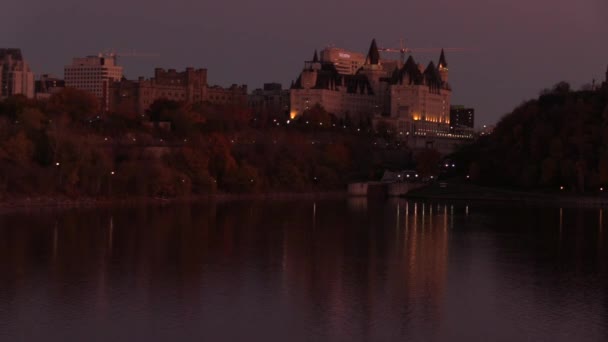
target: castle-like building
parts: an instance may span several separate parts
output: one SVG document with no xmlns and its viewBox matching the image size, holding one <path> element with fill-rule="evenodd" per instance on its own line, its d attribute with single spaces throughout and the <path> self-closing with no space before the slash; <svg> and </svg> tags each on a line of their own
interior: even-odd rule
<svg viewBox="0 0 608 342">
<path fill-rule="evenodd" d="M 340 118 L 348 117 L 352 120 L 360 120 L 368 118 L 385 120 L 393 124 L 401 134 L 415 134 L 419 135 L 436 134 L 449 134 L 451 89 L 448 80 L 448 65 L 443 49 L 437 64 L 431 61 L 426 67 L 416 63 L 411 55 L 405 62 L 386 60 L 382 60 L 375 40 L 373 40 L 364 63 L 355 73 L 340 72 L 335 62 L 319 59 L 316 50 L 311 61 L 307 61 L 300 75 L 291 87 L 290 98 L 290 117 L 294 119 L 317 104 L 321 105 L 324 109 Z"/>
<path fill-rule="evenodd" d="M 234 84 L 228 88 L 207 85 L 207 69 L 196 69 L 188 67 L 185 71 L 179 72 L 174 69 L 167 70 L 156 67 L 153 78 L 147 79 L 141 77 L 137 80 L 128 80 L 124 79 L 114 82 L 110 85 L 109 96 L 110 111 L 129 112 L 143 115 L 156 100 L 163 99 L 191 104 L 196 103 L 207 102 L 213 104 L 247 106 L 247 85 L 238 86 Z"/>
</svg>

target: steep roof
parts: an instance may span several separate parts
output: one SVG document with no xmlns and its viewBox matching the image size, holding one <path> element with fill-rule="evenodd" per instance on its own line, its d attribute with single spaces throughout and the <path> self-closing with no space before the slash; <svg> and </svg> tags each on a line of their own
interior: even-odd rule
<svg viewBox="0 0 608 342">
<path fill-rule="evenodd" d="M 312 61 L 314 63 L 318 63 L 319 61 L 317 50 L 315 50 L 314 53 Z"/>
<path fill-rule="evenodd" d="M 393 74 L 393 84 L 399 83 L 403 83 L 407 75 L 407 84 L 419 85 L 423 83 L 423 76 L 419 69 L 417 64 L 412 56 L 409 56 L 402 68 L 398 72 Z"/>
<path fill-rule="evenodd" d="M 0 48 L 0 59 L 5 59 L 6 57 L 10 55 L 14 60 L 23 60 L 21 49 L 15 48 Z"/>
<path fill-rule="evenodd" d="M 423 74 L 424 74 L 424 78 L 425 82 L 429 87 L 440 88 L 442 85 L 442 80 L 437 68 L 433 62 L 431 61 L 428 65 Z"/>
<path fill-rule="evenodd" d="M 376 65 L 379 64 L 380 57 L 378 48 L 375 39 L 373 39 L 371 44 L 367 55 L 366 62 L 368 64 Z"/>
<path fill-rule="evenodd" d="M 439 60 L 438 65 L 440 68 L 448 68 L 448 65 L 445 56 L 444 49 L 442 49 L 441 52 Z"/>
</svg>

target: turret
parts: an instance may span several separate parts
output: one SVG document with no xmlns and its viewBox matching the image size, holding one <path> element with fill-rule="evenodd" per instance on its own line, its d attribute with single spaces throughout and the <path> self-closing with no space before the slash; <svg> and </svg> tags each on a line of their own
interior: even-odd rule
<svg viewBox="0 0 608 342">
<path fill-rule="evenodd" d="M 448 82 L 448 78 L 449 74 L 448 65 L 445 56 L 444 50 L 442 48 L 438 64 L 438 69 L 441 76 L 442 81 L 447 84 Z"/>
<path fill-rule="evenodd" d="M 380 57 L 378 48 L 375 39 L 373 39 L 366 59 L 366 64 L 374 65 L 378 65 L 380 60 Z"/>
</svg>

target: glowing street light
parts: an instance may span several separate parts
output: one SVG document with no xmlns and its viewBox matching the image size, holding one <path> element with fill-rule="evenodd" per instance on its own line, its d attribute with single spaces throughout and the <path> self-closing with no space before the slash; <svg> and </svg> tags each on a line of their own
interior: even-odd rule
<svg viewBox="0 0 608 342">
<path fill-rule="evenodd" d="M 564 186 L 560 186 L 560 190 L 564 190 Z"/>
<path fill-rule="evenodd" d="M 57 161 L 55 165 L 57 166 L 60 166 L 60 163 L 58 162 Z"/>
</svg>

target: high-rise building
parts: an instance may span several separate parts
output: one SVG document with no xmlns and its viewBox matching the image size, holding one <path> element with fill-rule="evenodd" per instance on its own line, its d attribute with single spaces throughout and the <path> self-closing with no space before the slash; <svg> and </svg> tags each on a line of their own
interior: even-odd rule
<svg viewBox="0 0 608 342">
<path fill-rule="evenodd" d="M 29 98 L 34 98 L 34 75 L 29 66 L 24 59 L 20 49 L 6 49 L 2 48 L 0 51 L 0 99 L 15 95 L 23 95 Z"/>
<path fill-rule="evenodd" d="M 453 127 L 463 127 L 474 128 L 474 124 L 475 110 L 472 108 L 467 108 L 464 106 L 451 106 L 450 113 L 450 125 Z"/>
<path fill-rule="evenodd" d="M 95 95 L 99 100 L 103 110 L 109 110 L 109 90 L 110 84 L 123 78 L 123 68 L 116 63 L 116 56 L 112 54 L 106 55 L 100 54 L 97 56 L 89 56 L 82 58 L 74 58 L 71 65 L 65 66 L 64 71 L 65 86 L 82 90 L 87 91 Z"/>
<path fill-rule="evenodd" d="M 320 58 L 321 62 L 328 63 L 332 63 L 340 74 L 345 74 L 352 75 L 356 73 L 361 67 L 365 62 L 365 56 L 361 53 L 349 51 L 339 48 L 332 47 L 328 47 L 321 51 Z"/>
</svg>

